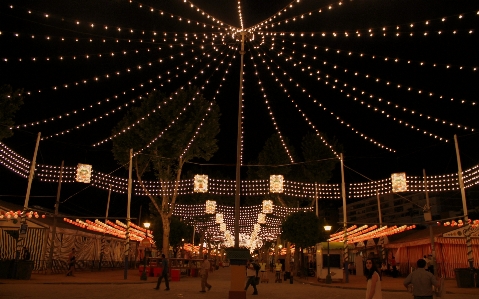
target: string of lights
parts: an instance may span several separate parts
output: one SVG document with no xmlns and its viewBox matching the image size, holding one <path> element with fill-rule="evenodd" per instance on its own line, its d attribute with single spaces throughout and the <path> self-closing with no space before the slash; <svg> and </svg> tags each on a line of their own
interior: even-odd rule
<svg viewBox="0 0 479 299">
<path fill-rule="evenodd" d="M 376 196 L 377 192 L 381 194 L 387 194 L 392 192 L 391 178 L 361 183 L 348 183 L 347 198 L 362 198 Z M 23 177 L 28 177 L 30 161 L 19 155 L 0 142 L 0 163 Z M 92 170 L 91 185 L 106 190 L 111 187 L 113 192 L 126 193 L 127 189 L 127 179 Z M 427 176 L 428 188 L 429 192 L 441 192 L 459 190 L 457 173 Z M 295 182 L 284 180 L 284 194 L 298 197 L 313 197 L 315 192 L 313 183 Z M 269 193 L 269 180 L 242 180 L 241 185 L 241 195 L 250 196 L 265 195 Z M 230 196 L 234 195 L 235 180 L 228 180 L 209 178 L 209 193 L 217 195 L 225 195 Z M 155 195 L 172 194 L 175 182 L 143 181 L 149 193 Z M 60 167 L 39 164 L 37 168 L 37 174 L 41 181 L 48 182 L 58 182 Z M 340 191 L 339 184 L 318 184 L 318 199 L 340 199 Z M 463 177 L 466 189 L 479 184 L 479 164 L 463 171 Z M 408 191 L 415 192 L 424 192 L 424 182 L 422 177 L 416 176 L 407 176 Z M 179 194 L 193 194 L 193 179 L 179 180 Z M 73 181 L 74 177 L 73 167 L 64 167 L 65 173 L 61 181 L 67 183 Z M 134 191 L 136 195 L 146 196 L 138 182 L 134 179 Z M 275 208 L 281 210 L 281 206 Z"/>
<path fill-rule="evenodd" d="M 151 114 L 155 113 L 162 108 L 161 104 L 152 110 L 147 114 L 138 119 L 133 123 L 122 129 L 118 132 L 92 145 L 95 147 L 112 140 L 117 137 L 127 132 L 132 129 L 143 121 L 147 119 Z M 184 62 L 185 68 L 181 70 L 177 67 L 173 67 L 165 71 L 170 77 L 164 78 L 166 81 L 170 82 L 171 74 L 171 70 L 174 69 L 178 70 L 177 74 L 183 73 L 187 72 L 188 68 L 192 68 L 199 63 L 199 59 L 196 56 Z M 193 78 L 197 79 L 199 74 L 203 73 L 205 69 L 209 68 L 211 66 L 208 64 L 207 66 L 199 70 L 198 73 L 193 76 Z M 214 52 L 216 48 L 212 48 L 207 52 L 203 53 L 203 55 L 207 55 L 211 52 Z M 165 105 L 168 103 L 165 100 L 162 104 Z M 169 100 L 172 100 L 172 97 L 170 96 Z M 218 56 L 223 54 L 222 51 Z M 159 75 L 158 77 L 160 78 L 163 76 Z M 191 85 L 191 81 L 187 83 Z M 195 63 L 191 63 L 192 60 Z"/>
<path fill-rule="evenodd" d="M 388 105 L 394 106 L 394 108 L 405 113 L 409 112 L 412 115 L 422 117 L 428 120 L 432 121 L 448 126 L 453 126 L 464 130 L 473 132 L 476 129 L 460 124 L 458 124 L 435 117 L 418 112 L 413 109 L 403 106 L 397 104 L 391 101 L 383 101 L 383 99 L 375 96 L 372 94 L 362 90 L 360 94 L 364 94 L 370 98 L 377 98 L 378 102 L 386 103 Z M 289 49 L 291 50 L 290 54 L 279 52 L 274 49 L 274 43 L 271 50 L 278 54 L 278 56 L 288 57 L 287 59 L 291 64 L 293 60 L 297 62 L 292 65 L 294 66 L 305 65 L 306 63 L 299 59 L 293 57 L 296 51 Z M 357 88 L 346 82 L 338 79 L 334 79 L 334 83 L 343 83 L 343 87 L 349 86 L 354 92 Z M 307 69 L 316 70 L 318 74 L 321 71 L 308 65 Z M 318 63 L 323 63 L 323 65 L 332 65 L 326 61 L 318 61 Z M 364 74 L 364 77 L 368 79 L 373 77 L 368 74 Z M 358 77 L 361 73 L 354 71 L 353 74 Z M 343 72 L 349 72 L 348 68 L 343 68 Z M 378 78 L 374 80 L 377 84 L 381 80 Z M 335 64 L 332 68 L 337 69 L 338 65 Z M 418 93 L 421 94 L 422 90 L 418 89 Z M 302 69 L 303 72 L 307 70 L 303 67 Z M 326 74 L 326 77 L 329 77 L 329 74 Z M 399 83 L 398 87 L 399 89 L 401 85 Z M 388 81 L 386 85 L 390 85 Z M 303 54 L 303 58 L 306 56 Z M 380 109 L 375 107 L 374 107 L 376 109 Z"/>
<path fill-rule="evenodd" d="M 475 66 L 467 66 L 451 63 L 430 62 L 423 60 L 413 60 L 415 59 L 396 57 L 397 58 L 382 55 L 360 52 L 338 48 L 334 48 L 308 43 L 302 42 L 301 45 L 303 49 L 311 49 L 315 51 L 323 50 L 326 52 L 349 57 L 367 58 L 374 60 L 381 61 L 385 63 L 393 62 L 396 63 L 404 63 L 409 66 L 418 66 L 423 67 L 430 66 L 435 68 L 440 66 L 445 70 L 461 70 L 459 71 L 469 70 L 475 72 L 478 68 Z M 284 34 L 281 40 L 282 44 L 288 42 L 292 45 L 296 45 L 297 41 L 295 39 L 291 40 L 287 38 L 292 38 L 296 37 Z M 276 39 L 276 35 L 260 32 L 263 42 L 268 36 L 273 44 Z M 469 103 L 472 105 L 476 105 L 476 103 L 471 101 L 461 100 L 460 103 Z M 316 56 L 306 53 L 302 53 L 302 55 L 311 56 L 316 60 Z M 421 92 L 421 94 L 429 94 L 430 96 L 434 95 L 433 93 Z M 412 87 L 406 87 L 410 90 L 419 90 Z M 442 100 L 442 94 L 437 96 Z M 450 101 L 454 101 L 453 97 Z M 302 38 L 305 35 L 301 35 Z M 401 88 L 402 86 L 397 87 Z"/>
<path fill-rule="evenodd" d="M 293 7 L 296 3 L 300 3 L 300 0 L 294 0 L 268 18 L 264 20 L 249 28 L 247 29 L 250 31 L 257 31 L 259 28 L 260 30 L 262 26 L 266 25 L 272 21 L 288 11 L 288 9 L 292 9 Z"/>
<path fill-rule="evenodd" d="M 196 10 L 199 13 L 201 13 L 201 15 L 206 17 L 206 18 L 210 19 L 215 22 L 219 25 L 222 26 L 227 25 L 229 29 L 231 29 L 235 27 L 231 25 L 218 19 L 209 14 L 203 10 L 199 7 L 195 5 L 195 4 L 188 0 L 183 0 L 184 3 L 188 3 L 192 9 Z"/>
<path fill-rule="evenodd" d="M 386 25 L 364 29 L 344 30 L 344 36 L 348 37 L 350 32 L 355 32 L 356 36 L 361 36 L 361 31 L 367 31 L 369 34 L 369 36 L 374 36 L 374 30 L 381 32 L 383 36 L 385 36 L 387 29 L 394 29 L 398 30 L 403 27 L 408 27 L 412 28 L 418 25 L 423 24 L 427 26 L 432 24 L 441 22 L 443 23 L 450 19 L 463 19 L 467 15 L 479 15 L 479 11 L 471 11 L 463 13 L 450 15 L 433 19 L 430 19 L 413 22 L 406 23 L 402 23 L 395 25 Z M 302 20 L 306 18 L 314 15 L 315 13 L 320 14 L 324 11 L 324 12 L 333 10 L 333 8 L 338 8 L 344 3 L 341 1 L 336 3 L 330 4 L 314 10 L 287 18 L 280 21 L 269 23 L 269 25 L 265 23 L 260 23 L 253 27 L 258 31 L 262 29 L 262 26 L 267 29 L 269 28 L 278 27 L 283 24 L 287 24 L 290 22 L 294 22 Z M 336 32 L 331 32 L 332 36 L 337 36 Z M 327 32 L 322 32 L 321 35 L 326 36 Z M 457 30 L 452 30 L 453 33 L 457 32 Z M 427 32 L 424 32 L 424 35 L 427 35 Z M 413 36 L 413 33 L 410 33 L 410 36 Z M 397 33 L 396 36 L 400 36 Z"/>
<path fill-rule="evenodd" d="M 270 58 L 270 62 L 275 64 L 277 69 L 282 71 L 283 75 L 287 77 L 289 81 L 295 83 L 294 86 L 299 89 L 304 93 L 307 93 L 307 97 L 312 99 L 314 103 L 318 103 L 318 107 L 322 107 L 323 111 L 327 111 L 328 109 L 324 104 L 320 102 L 314 97 L 308 93 L 306 89 L 301 87 L 301 85 L 273 60 L 270 56 L 264 52 L 261 54 L 257 54 Z M 283 85 L 283 84 L 276 75 L 274 71 L 271 71 L 270 75 L 274 77 L 276 82 L 291 101 L 298 111 L 303 117 L 308 124 L 314 129 L 323 142 L 327 142 L 325 140 L 303 111 L 298 105 L 288 92 L 288 91 Z M 340 117 L 335 115 L 333 111 L 329 110 L 329 114 L 331 115 L 341 124 L 349 128 L 358 135 L 368 141 L 376 145 L 381 148 L 394 152 L 396 151 L 388 147 L 370 137 L 356 129 L 348 123 L 343 121 Z M 329 143 L 325 143 L 332 151 L 335 156 L 339 158 L 339 156 Z M 273 69 L 264 59 L 263 62 L 269 69 Z M 309 74 L 312 76 L 312 73 Z"/>
<path fill-rule="evenodd" d="M 449 140 L 445 138 L 430 132 L 410 123 L 394 116 L 378 107 L 372 105 L 365 101 L 359 99 L 353 95 L 348 93 L 345 94 L 343 89 L 340 89 L 342 85 L 335 85 L 342 81 L 336 78 L 332 78 L 333 82 L 329 81 L 329 76 L 327 73 L 323 78 L 318 75 L 321 71 L 310 66 L 308 66 L 305 68 L 316 70 L 317 81 L 321 81 L 332 89 L 341 93 L 347 98 L 351 98 L 355 101 L 359 103 L 367 108 L 379 113 L 379 114 L 400 124 L 417 132 L 421 132 L 425 135 L 445 142 L 449 142 Z M 354 87 L 350 87 L 353 92 L 360 92 L 360 94 L 367 98 L 374 98 L 374 95 L 368 93 L 365 95 L 366 91 L 356 91 L 356 87 L 352 86 Z M 293 63 L 292 66 L 295 67 L 300 67 L 298 63 Z M 351 86 L 347 83 L 343 83 L 344 88 Z M 285 61 L 288 62 L 289 58 L 284 57 Z M 411 114 L 416 114 L 414 110 L 411 110 Z M 388 100 L 387 104 L 391 105 L 392 103 Z M 381 97 L 377 100 L 382 102 Z M 304 67 L 301 71 L 305 71 Z M 310 73 L 312 77 L 313 73 Z M 423 115 L 421 112 L 419 115 Z"/>
<path fill-rule="evenodd" d="M 254 57 L 255 56 L 250 56 L 253 61 L 253 65 L 255 69 L 255 75 L 257 76 L 258 80 L 259 87 L 262 93 L 263 93 L 263 97 L 270 116 L 271 120 L 280 140 L 285 151 L 289 158 L 292 164 L 293 162 L 294 164 L 294 160 L 286 144 L 282 135 L 281 131 L 278 126 L 272 110 L 270 104 L 269 106 L 267 95 L 261 81 Z"/>
</svg>

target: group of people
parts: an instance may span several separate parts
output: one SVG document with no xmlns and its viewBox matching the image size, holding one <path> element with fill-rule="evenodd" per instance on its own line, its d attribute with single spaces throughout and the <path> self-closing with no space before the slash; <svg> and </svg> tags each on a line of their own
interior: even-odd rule
<svg viewBox="0 0 479 299">
<path fill-rule="evenodd" d="M 409 290 L 411 286 L 413 286 L 412 291 L 415 299 L 433 299 L 433 286 L 439 289 L 441 286 L 441 280 L 438 281 L 433 274 L 425 269 L 427 263 L 425 259 L 419 259 L 417 262 L 417 269 L 408 275 L 402 284 Z M 372 259 L 366 259 L 366 276 L 367 282 L 366 299 L 382 299 L 381 278 L 375 265 Z"/>
</svg>

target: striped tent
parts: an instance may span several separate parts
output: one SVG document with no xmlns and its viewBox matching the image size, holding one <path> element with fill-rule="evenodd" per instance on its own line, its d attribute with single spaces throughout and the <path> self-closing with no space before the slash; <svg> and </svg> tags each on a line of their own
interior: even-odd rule
<svg viewBox="0 0 479 299">
<path fill-rule="evenodd" d="M 444 234 L 455 230 L 454 228 L 446 227 L 434 227 L 434 240 L 436 255 L 436 270 L 439 275 L 448 278 L 455 278 L 454 268 L 468 268 L 466 246 L 466 242 L 465 238 L 453 238 L 443 237 Z M 399 236 L 389 243 L 384 246 L 391 250 L 396 259 L 399 271 L 403 274 L 408 274 L 411 270 L 411 268 L 415 268 L 417 260 L 432 253 L 430 237 L 429 236 L 429 229 L 414 230 L 410 234 L 403 236 Z M 474 267 L 479 267 L 479 238 L 472 238 L 472 242 L 474 262 Z"/>
<path fill-rule="evenodd" d="M 59 220 L 57 226 L 55 237 L 55 245 L 53 249 L 53 260 L 67 262 L 69 253 L 73 247 L 77 250 L 76 261 L 99 261 L 102 244 L 102 234 L 97 232 L 82 229 Z M 49 217 L 44 219 L 26 218 L 28 227 L 27 234 L 24 245 L 28 248 L 31 254 L 31 258 L 35 263 L 34 270 L 44 270 L 47 261 L 49 257 L 51 245 L 53 218 Z M 18 232 L 20 225 L 20 218 L 15 221 L 4 218 L 0 220 L 0 259 L 14 259 L 16 254 L 16 240 L 13 236 L 15 232 Z M 103 261 L 120 262 L 124 260 L 124 255 L 125 240 L 111 236 L 105 236 L 103 244 L 104 252 Z M 12 204 L 0 201 L 0 212 L 23 209 L 24 207 L 12 206 Z M 136 242 L 131 241 L 130 247 L 133 256 L 136 250 Z"/>
</svg>

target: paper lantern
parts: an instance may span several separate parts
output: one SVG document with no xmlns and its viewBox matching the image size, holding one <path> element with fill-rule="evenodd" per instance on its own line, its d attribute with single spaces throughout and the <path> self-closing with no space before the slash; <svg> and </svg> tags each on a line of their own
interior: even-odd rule
<svg viewBox="0 0 479 299">
<path fill-rule="evenodd" d="M 86 183 L 90 183 L 91 174 L 92 170 L 92 166 L 87 164 L 83 164 L 79 163 L 77 166 L 76 178 L 74 179 L 78 182 Z"/>
<path fill-rule="evenodd" d="M 271 200 L 263 200 L 263 213 L 265 214 L 272 213 L 273 211 L 273 201 Z"/>
<path fill-rule="evenodd" d="M 407 186 L 406 173 L 402 172 L 403 173 L 393 173 L 391 176 L 392 188 L 392 192 L 396 192 L 395 193 L 399 192 L 403 192 L 407 191 Z"/>
<path fill-rule="evenodd" d="M 226 224 L 225 223 L 221 223 L 220 226 L 219 230 L 222 232 L 225 232 L 226 230 Z"/>
<path fill-rule="evenodd" d="M 266 222 L 266 214 L 262 213 L 259 213 L 258 216 L 258 220 L 257 222 L 261 224 L 265 224 Z"/>
<path fill-rule="evenodd" d="M 283 193 L 283 187 L 284 177 L 281 175 L 270 175 L 270 193 Z"/>
<path fill-rule="evenodd" d="M 223 223 L 223 214 L 219 213 L 218 213 L 216 215 L 216 221 L 217 225 L 219 223 Z"/>
<path fill-rule="evenodd" d="M 206 209 L 205 213 L 208 214 L 215 214 L 216 205 L 216 201 L 207 200 L 206 203 Z"/>
<path fill-rule="evenodd" d="M 206 175 L 195 175 L 194 180 L 194 192 L 202 193 L 206 193 L 208 190 L 208 176 Z"/>
</svg>

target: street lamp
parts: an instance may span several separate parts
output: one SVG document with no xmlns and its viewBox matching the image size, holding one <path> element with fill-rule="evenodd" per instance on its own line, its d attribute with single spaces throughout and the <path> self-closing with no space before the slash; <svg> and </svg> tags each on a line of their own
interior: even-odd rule
<svg viewBox="0 0 479 299">
<path fill-rule="evenodd" d="M 328 244 L 327 251 L 327 262 L 328 270 L 326 278 L 326 284 L 331 284 L 332 281 L 330 273 L 330 253 L 329 240 L 329 236 L 327 239 L 327 246 Z M 324 225 L 324 229 L 328 235 L 332 227 L 329 225 Z"/>
<path fill-rule="evenodd" d="M 147 280 L 146 266 L 147 260 L 147 248 L 145 244 L 144 255 L 144 266 L 142 274 L 140 278 L 142 280 Z M 150 227 L 150 223 L 147 222 L 143 224 L 146 229 L 145 238 L 145 240 L 148 236 L 148 228 Z"/>
</svg>

